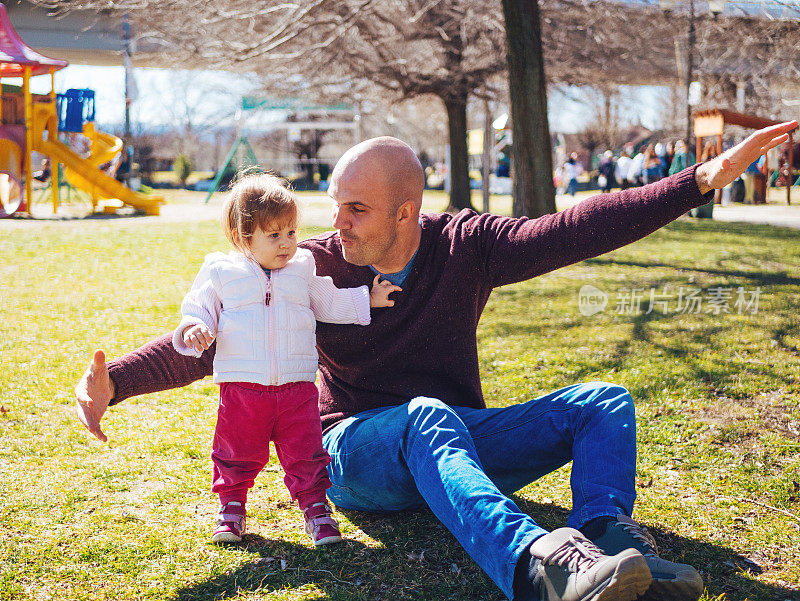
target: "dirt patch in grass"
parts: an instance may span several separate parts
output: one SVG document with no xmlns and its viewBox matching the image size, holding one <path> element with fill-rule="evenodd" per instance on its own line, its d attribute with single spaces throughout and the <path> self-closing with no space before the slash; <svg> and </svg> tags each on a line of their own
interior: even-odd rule
<svg viewBox="0 0 800 601">
<path fill-rule="evenodd" d="M 754 438 L 766 431 L 779 434 L 791 440 L 800 442 L 800 420 L 797 415 L 798 407 L 787 404 L 788 398 L 778 391 L 773 391 L 742 399 L 735 399 L 723 396 L 718 397 L 713 404 L 694 412 L 695 417 L 701 422 L 724 429 L 739 430 L 738 440 Z"/>
</svg>

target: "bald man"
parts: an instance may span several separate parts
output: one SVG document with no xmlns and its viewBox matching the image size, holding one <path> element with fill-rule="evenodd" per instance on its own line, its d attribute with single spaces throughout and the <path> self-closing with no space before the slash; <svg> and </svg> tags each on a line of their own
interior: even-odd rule
<svg viewBox="0 0 800 601">
<path fill-rule="evenodd" d="M 349 149 L 335 167 L 328 192 L 334 203 L 333 231 L 300 243 L 314 254 L 318 274 L 330 276 L 339 288 L 369 285 L 377 273 L 401 288 L 393 308 L 375 309 L 369 327 L 318 323 L 320 405 L 325 447 L 331 456 L 329 497 L 342 509 L 388 512 L 427 506 L 511 600 L 630 601 L 645 593 L 648 600 L 696 600 L 703 591 L 702 580 L 694 568 L 659 558 L 651 535 L 630 517 L 635 497 L 635 422 L 632 396 L 621 386 L 599 382 L 569 386 L 527 402 L 505 408 L 486 408 L 480 386 L 476 330 L 481 313 L 493 288 L 518 282 L 609 251 L 640 239 L 708 200 L 707 193 L 729 183 L 766 150 L 786 140 L 796 121 L 762 130 L 714 160 L 643 188 L 593 197 L 565 211 L 533 220 L 501 217 L 465 210 L 458 214 L 420 214 L 424 178 L 418 159 L 406 144 L 393 138 L 375 138 Z M 131 396 L 184 385 L 212 373 L 214 346 L 197 359 L 176 354 L 169 333 L 108 364 L 100 350 L 76 388 L 78 416 L 91 433 L 106 441 L 99 424 L 107 407 Z M 506 496 L 572 460 L 573 507 L 565 527 L 548 533 Z"/>
</svg>

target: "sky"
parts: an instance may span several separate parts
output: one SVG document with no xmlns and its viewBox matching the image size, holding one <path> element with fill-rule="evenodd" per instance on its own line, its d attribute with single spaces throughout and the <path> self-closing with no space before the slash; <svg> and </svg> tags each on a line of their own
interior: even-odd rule
<svg viewBox="0 0 800 601">
<path fill-rule="evenodd" d="M 193 107 L 199 119 L 219 121 L 223 119 L 231 119 L 241 97 L 253 91 L 257 85 L 253 77 L 238 74 L 210 71 L 179 71 L 163 69 L 142 69 L 133 69 L 139 94 L 131 107 L 131 119 L 134 131 L 140 126 L 151 128 L 173 124 L 177 121 L 176 116 L 187 105 Z M 56 91 L 61 92 L 70 88 L 89 88 L 95 91 L 96 122 L 110 129 L 121 127 L 124 122 L 125 104 L 125 76 L 123 67 L 107 67 L 76 65 L 70 65 L 55 74 Z M 50 77 L 36 77 L 31 80 L 31 88 L 34 93 L 45 93 L 50 91 Z M 14 83 L 10 77 L 7 82 Z"/>
<path fill-rule="evenodd" d="M 198 121 L 217 123 L 231 122 L 241 96 L 252 92 L 258 86 L 255 78 L 247 75 L 210 71 L 182 71 L 140 68 L 133 70 L 140 96 L 131 106 L 132 131 L 163 127 L 180 122 L 181 113 L 188 105 Z M 124 123 L 124 69 L 120 67 L 103 67 L 71 65 L 56 73 L 56 91 L 61 92 L 69 88 L 87 88 L 95 90 L 96 120 L 99 126 L 119 131 Z M 563 94 L 550 94 L 550 131 L 568 133 L 578 131 L 590 119 L 590 113 L 586 106 Z M 661 108 L 658 96 L 664 94 L 664 88 L 639 88 L 632 93 L 633 112 L 638 111 L 641 122 L 647 127 L 658 127 L 660 120 L 658 112 Z M 49 77 L 32 78 L 31 88 L 34 93 L 49 93 Z"/>
</svg>

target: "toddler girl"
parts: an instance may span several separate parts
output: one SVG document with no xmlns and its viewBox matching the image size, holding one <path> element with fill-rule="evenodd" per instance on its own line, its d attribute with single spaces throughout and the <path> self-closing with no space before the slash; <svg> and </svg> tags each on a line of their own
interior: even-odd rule
<svg viewBox="0 0 800 601">
<path fill-rule="evenodd" d="M 387 296 L 400 288 L 376 277 L 372 288 L 337 289 L 330 278 L 316 275 L 314 258 L 308 250 L 296 248 L 297 207 L 294 195 L 274 176 L 262 174 L 245 176 L 233 186 L 223 210 L 223 228 L 235 251 L 209 254 L 181 306 L 182 319 L 172 338 L 177 352 L 198 357 L 216 340 L 213 377 L 220 386 L 220 400 L 212 453 L 213 469 L 212 491 L 219 494 L 221 505 L 212 542 L 239 542 L 244 534 L 247 492 L 269 459 L 269 441 L 273 440 L 279 460 L 285 472 L 284 482 L 304 514 L 307 532 L 317 546 L 340 541 L 341 535 L 327 500 L 326 491 L 331 485 L 326 468 L 331 459 L 323 447 L 317 389 L 315 383 L 318 359 L 315 342 L 315 322 L 370 324 L 370 307 L 387 307 L 395 304 Z"/>
</svg>

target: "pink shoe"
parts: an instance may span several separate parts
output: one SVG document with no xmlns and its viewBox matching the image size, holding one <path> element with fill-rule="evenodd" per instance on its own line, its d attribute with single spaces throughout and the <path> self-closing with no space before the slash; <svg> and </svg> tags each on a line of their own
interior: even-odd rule
<svg viewBox="0 0 800 601">
<path fill-rule="evenodd" d="M 330 506 L 322 502 L 313 504 L 304 510 L 305 526 L 306 531 L 309 536 L 314 542 L 315 546 L 319 546 L 343 541 L 336 519 L 331 518 L 332 510 Z"/>
<path fill-rule="evenodd" d="M 217 517 L 217 524 L 212 537 L 212 543 L 226 543 L 241 542 L 242 537 L 245 533 L 245 511 L 240 502 L 232 501 L 222 507 Z"/>
</svg>

